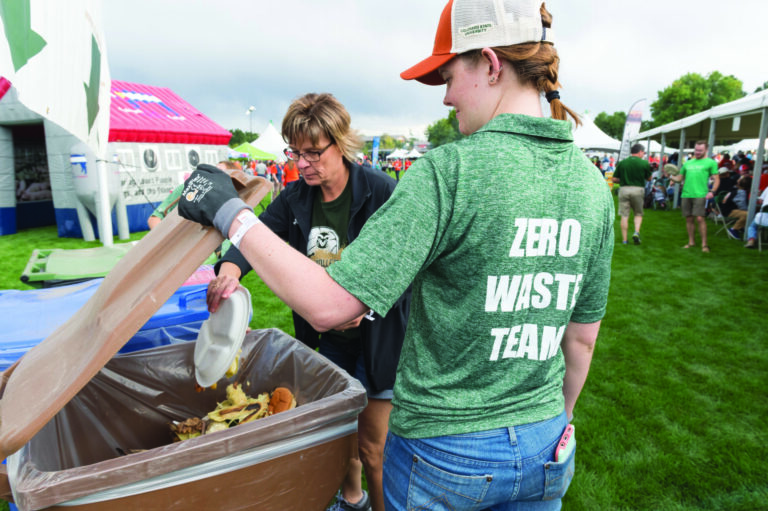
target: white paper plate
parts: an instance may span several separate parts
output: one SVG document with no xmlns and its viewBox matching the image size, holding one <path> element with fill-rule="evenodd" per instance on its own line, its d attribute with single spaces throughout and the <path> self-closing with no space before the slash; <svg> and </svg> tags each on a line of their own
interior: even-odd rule
<svg viewBox="0 0 768 511">
<path fill-rule="evenodd" d="M 252 312 L 250 292 L 240 285 L 228 299 L 222 301 L 218 310 L 209 317 L 202 325 L 196 341 L 194 353 L 195 375 L 197 383 L 203 387 L 211 386 L 223 377 L 240 350 Z"/>
</svg>

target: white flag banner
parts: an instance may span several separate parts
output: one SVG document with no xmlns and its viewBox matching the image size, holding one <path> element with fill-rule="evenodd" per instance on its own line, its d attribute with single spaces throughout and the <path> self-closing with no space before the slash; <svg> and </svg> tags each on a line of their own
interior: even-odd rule
<svg viewBox="0 0 768 511">
<path fill-rule="evenodd" d="M 5 83 L 5 90 L 0 86 L 0 99 L 9 86 L 14 88 L 19 101 L 23 106 L 56 124 L 84 142 L 99 156 L 105 155 L 108 140 L 110 107 L 110 78 L 105 41 L 101 26 L 101 4 L 96 0 L 20 0 L 16 1 L 0 1 L 0 84 Z"/>
<path fill-rule="evenodd" d="M 643 99 L 635 102 L 628 113 L 624 128 L 623 137 L 617 162 L 627 158 L 630 154 L 630 147 L 633 140 L 640 131 L 642 120 L 643 111 L 647 100 Z"/>
</svg>

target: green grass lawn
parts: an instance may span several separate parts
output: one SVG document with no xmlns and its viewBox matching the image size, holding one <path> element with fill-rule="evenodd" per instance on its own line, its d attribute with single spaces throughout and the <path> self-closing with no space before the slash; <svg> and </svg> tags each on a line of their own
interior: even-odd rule
<svg viewBox="0 0 768 511">
<path fill-rule="evenodd" d="M 688 240 L 680 211 L 646 211 L 642 232 L 643 245 L 621 245 L 618 216 L 608 309 L 602 324 L 589 378 L 574 412 L 578 443 L 576 476 L 564 502 L 565 509 L 583 510 L 624 509 L 673 510 L 723 509 L 743 510 L 768 509 L 768 478 L 752 469 L 768 437 L 765 418 L 768 407 L 768 351 L 766 283 L 768 275 L 768 254 L 746 249 L 708 223 L 710 254 L 701 253 L 700 248 L 682 249 Z"/>
<path fill-rule="evenodd" d="M 768 509 L 768 477 L 752 468 L 762 459 L 768 435 L 765 419 L 768 408 L 768 351 L 766 283 L 768 279 L 768 253 L 745 249 L 709 223 L 711 253 L 681 248 L 686 242 L 685 224 L 679 213 L 647 210 L 642 230 L 642 246 L 616 244 L 608 309 L 601 328 L 589 378 L 576 408 L 574 421 L 578 443 L 576 475 L 563 504 L 566 510 L 688 510 L 711 509 L 745 510 Z M 99 245 L 78 240 L 57 238 L 53 226 L 0 237 L 0 289 L 31 289 L 18 280 L 33 248 L 80 248 Z M 251 273 L 244 280 L 254 299 L 253 328 L 277 327 L 293 335 L 290 311 Z M 620 242 L 618 217 L 615 235 Z M 131 239 L 139 239 L 144 233 L 135 233 Z"/>
</svg>

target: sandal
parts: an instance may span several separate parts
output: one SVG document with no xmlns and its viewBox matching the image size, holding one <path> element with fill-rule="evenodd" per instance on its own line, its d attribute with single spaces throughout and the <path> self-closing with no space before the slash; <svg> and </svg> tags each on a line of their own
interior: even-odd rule
<svg viewBox="0 0 768 511">
<path fill-rule="evenodd" d="M 710 251 L 710 248 L 706 245 L 704 246 L 702 246 L 702 252 L 707 253 L 711 252 Z"/>
<path fill-rule="evenodd" d="M 691 243 L 687 244 L 682 247 L 683 249 L 687 249 L 691 248 L 695 246 L 694 244 L 689 244 Z"/>
</svg>

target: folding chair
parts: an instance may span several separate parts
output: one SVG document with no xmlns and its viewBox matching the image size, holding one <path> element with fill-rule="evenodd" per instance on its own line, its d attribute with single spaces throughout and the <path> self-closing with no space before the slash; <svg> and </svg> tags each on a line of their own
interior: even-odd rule
<svg viewBox="0 0 768 511">
<path fill-rule="evenodd" d="M 768 217 L 768 204 L 763 204 L 757 214 L 762 216 L 758 217 L 760 221 L 757 222 L 758 229 L 757 236 L 758 244 L 758 248 L 761 253 L 762 249 L 762 240 L 763 236 L 768 237 L 768 221 L 764 220 Z"/>
<path fill-rule="evenodd" d="M 716 225 L 720 223 L 723 226 L 714 234 L 718 234 L 731 226 L 736 222 L 736 218 L 725 217 L 722 213 L 719 203 L 714 199 L 713 203 L 716 213 L 713 219 Z"/>
</svg>

